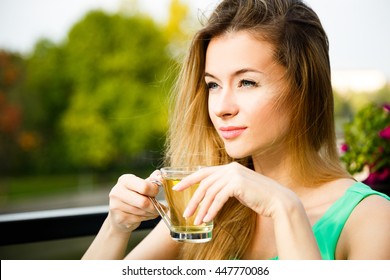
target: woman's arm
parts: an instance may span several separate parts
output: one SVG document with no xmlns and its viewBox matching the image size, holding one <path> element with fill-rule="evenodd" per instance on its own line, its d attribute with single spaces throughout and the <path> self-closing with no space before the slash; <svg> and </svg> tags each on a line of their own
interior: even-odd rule
<svg viewBox="0 0 390 280">
<path fill-rule="evenodd" d="M 371 195 L 360 202 L 351 214 L 344 227 L 339 240 L 336 251 L 336 257 L 343 259 L 366 259 L 377 260 L 381 259 L 390 260 L 390 201 L 382 197 L 375 195 Z"/>
<path fill-rule="evenodd" d="M 123 259 L 125 255 L 128 242 L 132 232 L 118 232 L 113 229 L 110 224 L 110 217 L 107 217 L 97 235 L 92 243 L 86 252 L 81 259 L 95 259 L 99 260 L 106 259 Z"/>
<path fill-rule="evenodd" d="M 311 225 L 303 206 L 299 199 L 294 194 L 290 194 L 284 199 L 279 198 L 277 205 L 275 208 L 273 216 L 275 237 L 278 254 L 279 259 L 303 259 L 307 260 L 312 259 L 321 259 L 321 255 L 314 236 Z"/>
<path fill-rule="evenodd" d="M 124 259 L 145 260 L 149 260 L 176 259 L 178 255 L 180 247 L 180 243 L 173 241 L 170 237 L 169 230 L 163 222 L 161 222 L 125 257 L 126 250 L 131 233 L 115 233 L 111 231 L 108 217 L 104 223 L 97 236 L 83 257 L 83 259 Z"/>
<path fill-rule="evenodd" d="M 130 174 L 123 175 L 119 178 L 117 183 L 112 189 L 110 193 L 109 213 L 98 234 L 93 242 L 84 255 L 82 259 L 122 259 L 125 255 L 128 242 L 132 232 L 139 226 L 142 221 L 148 220 L 156 218 L 158 214 L 149 198 L 158 195 L 158 187 L 150 181 L 159 179 L 159 171 L 155 171 L 149 178 L 145 180 Z"/>
</svg>

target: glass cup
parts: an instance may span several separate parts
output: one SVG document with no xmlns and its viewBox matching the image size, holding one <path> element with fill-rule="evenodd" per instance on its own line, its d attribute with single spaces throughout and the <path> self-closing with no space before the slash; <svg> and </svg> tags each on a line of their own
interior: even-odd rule
<svg viewBox="0 0 390 280">
<path fill-rule="evenodd" d="M 172 239 L 181 242 L 203 243 L 212 240 L 213 221 L 198 225 L 194 225 L 194 221 L 197 214 L 198 210 L 190 217 L 186 218 L 183 217 L 183 213 L 199 184 L 196 184 L 182 191 L 175 191 L 171 189 L 184 178 L 200 169 L 202 167 L 165 167 L 161 169 L 163 184 L 158 181 L 154 181 L 152 182 L 164 188 L 165 199 L 168 205 L 167 207 L 163 207 L 155 198 L 150 198 L 154 206 L 170 230 Z M 164 208 L 168 208 L 168 213 Z"/>
</svg>

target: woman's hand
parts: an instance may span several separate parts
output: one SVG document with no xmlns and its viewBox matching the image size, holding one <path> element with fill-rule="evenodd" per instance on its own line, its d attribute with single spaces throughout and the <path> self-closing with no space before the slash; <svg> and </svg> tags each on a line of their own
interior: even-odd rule
<svg viewBox="0 0 390 280">
<path fill-rule="evenodd" d="M 179 191 L 183 190 L 196 183 L 201 183 L 194 194 L 182 216 L 188 217 L 193 215 L 199 206 L 199 210 L 194 223 L 199 224 L 210 221 L 216 216 L 218 212 L 230 197 L 235 197 L 243 204 L 259 214 L 268 217 L 273 217 L 277 208 L 279 199 L 288 196 L 295 196 L 290 190 L 282 186 L 275 181 L 241 165 L 235 162 L 227 165 L 209 167 L 203 168 L 195 173 L 185 178 L 172 189 Z"/>
<path fill-rule="evenodd" d="M 149 178 L 143 179 L 131 174 L 122 175 L 118 180 L 117 184 L 113 187 L 109 195 L 110 200 L 109 203 L 109 213 L 108 217 L 112 228 L 119 232 L 130 233 L 138 227 L 142 221 L 156 218 L 158 214 L 150 200 L 149 197 L 155 197 L 158 193 L 158 186 L 151 181 L 156 180 L 161 180 L 160 172 L 157 170 L 151 174 Z"/>
<path fill-rule="evenodd" d="M 109 195 L 109 213 L 97 235 L 91 245 L 82 258 L 85 259 L 123 259 L 126 253 L 131 232 L 139 226 L 142 221 L 155 218 L 158 215 L 151 202 L 148 196 L 153 197 L 158 194 L 158 186 L 152 183 L 152 180 L 161 180 L 160 171 L 155 171 L 145 180 L 130 174 L 123 175 L 119 178 L 117 183 L 112 189 Z M 139 253 L 134 255 L 135 258 L 145 256 L 139 248 Z M 145 254 L 150 257 L 157 256 L 152 254 Z"/>
</svg>

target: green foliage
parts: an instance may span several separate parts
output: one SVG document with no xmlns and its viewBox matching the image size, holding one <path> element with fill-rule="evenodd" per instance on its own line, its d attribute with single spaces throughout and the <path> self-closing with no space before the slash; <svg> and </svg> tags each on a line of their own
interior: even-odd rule
<svg viewBox="0 0 390 280">
<path fill-rule="evenodd" d="M 25 93 L 23 97 L 23 104 L 25 117 L 24 122 L 25 129 L 35 129 L 39 128 L 41 133 L 45 134 L 49 134 L 55 129 L 56 121 L 66 108 L 68 104 L 72 86 L 71 81 L 64 70 L 65 58 L 64 49 L 45 39 L 38 42 L 35 47 L 33 55 L 26 60 L 27 68 L 27 73 L 24 88 Z"/>
<path fill-rule="evenodd" d="M 171 14 L 167 25 L 157 25 L 150 17 L 136 13 L 126 13 L 108 14 L 102 11 L 92 11 L 74 25 L 63 42 L 57 45 L 46 38 L 37 42 L 33 52 L 27 57 L 17 56 L 1 51 L 0 64 L 0 105 L 7 109 L 0 112 L 0 136 L 8 142 L 1 141 L 0 154 L 2 158 L 13 158 L 0 165 L 0 174 L 21 173 L 35 173 L 66 172 L 95 169 L 106 171 L 114 167 L 122 169 L 133 158 L 148 151 L 159 152 L 162 147 L 167 124 L 166 97 L 171 85 L 174 74 L 170 68 L 175 62 L 171 56 L 171 41 L 183 36 L 183 28 L 177 28 L 186 17 L 189 8 L 177 1 L 172 1 L 170 13 L 181 11 L 180 15 Z"/>
<path fill-rule="evenodd" d="M 390 140 L 382 134 L 386 129 L 390 129 L 390 114 L 387 107 L 378 106 L 374 103 L 370 103 L 358 111 L 354 117 L 353 121 L 345 125 L 344 138 L 345 141 L 344 152 L 340 158 L 346 163 L 347 170 L 352 174 L 354 174 L 362 171 L 365 166 L 370 167 L 370 172 L 376 172 L 381 169 L 390 167 Z"/>
<path fill-rule="evenodd" d="M 61 125 L 69 157 L 76 165 L 95 167 L 99 168 L 108 166 L 123 156 L 129 156 L 146 149 L 157 149 L 166 128 L 166 120 L 165 115 L 163 80 L 169 66 L 169 59 L 166 49 L 167 44 L 161 31 L 151 19 L 139 16 L 127 17 L 119 14 L 115 15 L 108 15 L 99 11 L 90 13 L 71 30 L 65 48 L 67 56 L 67 69 L 74 82 L 74 92 L 71 98 L 70 103 L 61 121 Z"/>
</svg>

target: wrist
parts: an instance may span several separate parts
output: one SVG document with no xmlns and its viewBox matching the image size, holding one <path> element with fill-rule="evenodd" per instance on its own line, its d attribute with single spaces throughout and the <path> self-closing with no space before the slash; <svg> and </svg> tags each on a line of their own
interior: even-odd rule
<svg viewBox="0 0 390 280">
<path fill-rule="evenodd" d="M 298 216 L 305 215 L 306 217 L 306 212 L 305 212 L 303 204 L 295 193 L 289 191 L 289 192 L 284 193 L 286 194 L 282 196 L 274 203 L 274 211 L 272 216 L 275 221 L 277 220 L 289 218 L 287 219 L 293 219 Z"/>
<path fill-rule="evenodd" d="M 104 227 L 106 228 L 107 236 L 115 237 L 120 238 L 124 238 L 129 239 L 131 235 L 131 233 L 138 227 L 136 226 L 130 226 L 128 227 L 119 225 L 114 222 L 113 219 L 110 214 L 109 214 L 104 223 Z"/>
<path fill-rule="evenodd" d="M 274 224 L 275 239 L 279 257 L 281 259 L 321 259 L 321 255 L 319 251 L 317 243 L 313 233 L 311 225 L 304 207 L 298 196 L 292 193 L 294 195 L 288 195 L 279 201 L 279 202 L 275 208 L 275 212 L 273 216 Z"/>
</svg>

